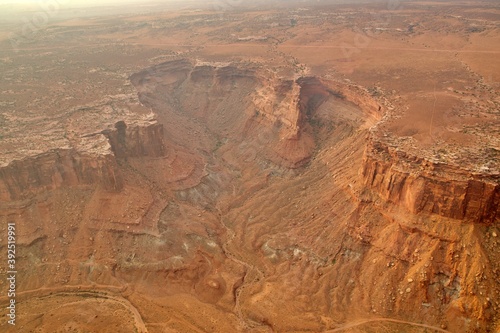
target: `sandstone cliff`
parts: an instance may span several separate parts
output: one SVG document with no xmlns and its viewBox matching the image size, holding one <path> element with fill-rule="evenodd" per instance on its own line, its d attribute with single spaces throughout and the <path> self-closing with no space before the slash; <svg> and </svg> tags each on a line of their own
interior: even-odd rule
<svg viewBox="0 0 500 333">
<path fill-rule="evenodd" d="M 304 165 L 310 158 L 315 148 L 314 138 L 308 125 L 308 118 L 320 104 L 330 96 L 329 89 L 318 79 L 314 77 L 302 78 L 297 80 L 279 75 L 273 71 L 258 65 L 239 66 L 229 63 L 176 60 L 157 65 L 131 76 L 131 81 L 138 89 L 141 102 L 155 110 L 159 110 L 158 117 L 167 128 L 169 133 L 177 133 L 170 138 L 182 145 L 193 138 L 189 133 L 178 133 L 178 126 L 171 128 L 169 119 L 181 116 L 186 123 L 196 119 L 196 126 L 190 125 L 193 132 L 202 135 L 210 133 L 219 138 L 216 144 L 219 149 L 223 142 L 238 143 L 243 155 L 269 160 L 285 167 L 294 168 Z M 114 137 L 111 141 L 114 146 L 121 146 Z"/>
<path fill-rule="evenodd" d="M 435 214 L 455 219 L 478 223 L 493 223 L 499 219 L 500 195 L 500 175 L 483 175 L 464 170 L 455 166 L 431 162 L 421 157 L 409 156 L 405 152 L 388 146 L 378 141 L 372 137 L 366 152 L 363 164 L 363 174 L 366 186 L 376 192 L 384 199 L 395 204 L 402 205 L 411 212 L 416 214 L 420 213 Z"/>
<path fill-rule="evenodd" d="M 176 61 L 155 66 L 131 77 L 142 103 L 155 113 L 142 117 L 148 110 L 139 110 L 137 118 L 111 115 L 108 120 L 96 125 L 100 108 L 78 112 L 68 128 L 69 147 L 15 161 L 0 169 L 0 197 L 6 200 L 24 199 L 43 191 L 78 186 L 79 191 L 65 189 L 29 200 L 6 204 L 0 220 L 15 220 L 22 232 L 19 242 L 29 248 L 29 260 L 21 260 L 22 270 L 32 278 L 22 280 L 22 290 L 61 290 L 61 280 L 70 288 L 129 290 L 130 284 L 144 299 L 139 308 L 158 306 L 158 316 L 163 316 L 167 306 L 182 318 L 171 321 L 180 327 L 190 321 L 203 328 L 205 318 L 192 309 L 212 309 L 211 317 L 229 325 L 220 332 L 243 331 L 258 321 L 265 330 L 322 332 L 337 328 L 338 322 L 321 320 L 333 317 L 341 323 L 374 316 L 447 327 L 454 332 L 456 327 L 487 327 L 498 310 L 497 284 L 499 268 L 492 253 L 498 248 L 496 227 L 491 225 L 498 217 L 498 176 L 473 173 L 454 166 L 431 162 L 423 156 L 414 156 L 375 131 L 382 116 L 384 100 L 375 100 L 363 87 L 314 77 L 293 78 L 275 75 L 271 70 L 219 63 Z M 190 306 L 179 310 L 179 300 Z"/>
<path fill-rule="evenodd" d="M 102 132 L 108 139 L 115 156 L 118 158 L 135 157 L 145 156 L 154 157 L 160 157 L 165 155 L 165 146 L 163 138 L 164 134 L 163 125 L 154 122 L 141 126 L 137 125 L 133 126 L 128 126 L 124 121 L 120 121 L 115 124 L 113 129 L 106 130 Z"/>
<path fill-rule="evenodd" d="M 34 194 L 67 186 L 92 185 L 98 185 L 109 191 L 120 191 L 123 186 L 123 180 L 116 159 L 141 156 L 158 157 L 165 155 L 165 146 L 163 140 L 163 126 L 153 121 L 127 126 L 124 121 L 118 121 L 112 129 L 108 129 L 98 133 L 84 136 L 74 143 L 74 148 L 64 149 L 56 149 L 34 156 L 27 157 L 21 160 L 15 160 L 0 169 L 0 199 L 5 201 L 20 200 Z"/>
<path fill-rule="evenodd" d="M 29 157 L 19 161 L 14 161 L 7 166 L 0 169 L 0 199 L 6 201 L 23 199 L 34 194 L 66 186 L 88 185 L 95 184 L 101 185 L 108 190 L 119 190 L 122 185 L 122 180 L 117 168 L 116 160 L 112 154 L 96 156 L 81 154 L 73 150 L 55 150 L 33 157 Z"/>
</svg>

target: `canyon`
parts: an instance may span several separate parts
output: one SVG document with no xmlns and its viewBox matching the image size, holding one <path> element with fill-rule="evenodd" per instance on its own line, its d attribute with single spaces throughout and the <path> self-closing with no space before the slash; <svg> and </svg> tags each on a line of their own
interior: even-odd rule
<svg viewBox="0 0 500 333">
<path fill-rule="evenodd" d="M 498 332 L 500 328 L 500 246 L 499 90 L 497 81 L 486 79 L 486 65 L 470 55 L 492 59 L 498 54 L 498 4 L 483 2 L 481 9 L 465 4 L 412 2 L 393 11 L 385 30 L 376 30 L 381 20 L 366 21 L 371 11 L 387 12 L 385 3 L 369 5 L 343 4 L 297 7 L 284 3 L 280 9 L 235 7 L 222 11 L 186 8 L 155 13 L 59 20 L 40 32 L 40 37 L 15 57 L 4 51 L 1 59 L 6 81 L 0 84 L 3 100 L 0 111 L 0 247 L 6 251 L 8 224 L 16 227 L 17 321 L 15 329 L 6 321 L 0 322 L 0 331 L 26 332 Z M 72 35 L 102 38 L 95 49 L 77 38 L 74 48 L 59 50 L 57 43 Z M 353 48 L 331 54 L 328 38 L 341 45 L 354 40 Z M 416 61 L 386 57 L 394 46 Z M 56 62 L 52 74 L 53 85 L 48 87 L 41 75 Z M 35 65 L 29 65 L 30 48 L 41 49 Z M 351 24 L 372 25 L 374 33 L 361 33 Z M 481 21 L 481 35 L 466 29 Z M 414 24 L 410 14 L 419 16 L 426 24 Z M 2 307 L 10 302 L 6 292 L 0 295 Z M 360 36 L 378 41 L 359 45 Z M 259 35 L 265 25 L 267 38 L 245 38 Z M 398 29 L 409 24 L 412 28 L 404 33 Z M 441 43 L 446 51 L 434 50 Z M 2 274 L 10 270 L 1 264 Z M 119 36 L 121 44 L 112 43 Z"/>
</svg>

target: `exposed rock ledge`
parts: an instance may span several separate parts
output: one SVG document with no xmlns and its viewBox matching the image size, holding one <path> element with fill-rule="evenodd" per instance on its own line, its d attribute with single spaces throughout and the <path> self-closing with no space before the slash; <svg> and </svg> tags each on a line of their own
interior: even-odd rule
<svg viewBox="0 0 500 333">
<path fill-rule="evenodd" d="M 118 168 L 117 159 L 131 157 L 144 156 L 157 157 L 165 155 L 165 147 L 163 139 L 163 126 L 154 121 L 142 124 L 135 124 L 127 126 L 124 121 L 118 121 L 112 129 L 107 129 L 99 133 L 84 136 L 76 143 L 74 148 L 62 149 L 54 149 L 41 154 L 13 161 L 0 169 L 0 201 L 19 200 L 40 192 L 68 186 L 89 185 L 99 185 L 109 191 L 120 191 L 123 186 L 123 180 Z"/>
<path fill-rule="evenodd" d="M 404 207 L 414 214 L 422 213 L 435 214 L 450 218 L 462 220 L 469 222 L 490 224 L 497 222 L 500 217 L 499 211 L 500 203 L 500 174 L 481 174 L 468 171 L 455 166 L 439 163 L 434 163 L 420 157 L 408 155 L 403 151 L 388 146 L 371 137 L 367 148 L 363 164 L 363 173 L 365 185 L 373 190 L 385 200 Z"/>
</svg>

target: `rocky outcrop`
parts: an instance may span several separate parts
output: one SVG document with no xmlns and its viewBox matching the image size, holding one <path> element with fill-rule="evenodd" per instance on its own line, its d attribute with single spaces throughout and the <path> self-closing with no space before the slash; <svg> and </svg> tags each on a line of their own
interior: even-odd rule
<svg viewBox="0 0 500 333">
<path fill-rule="evenodd" d="M 182 123 L 196 119 L 196 125 L 189 129 L 201 133 L 208 133 L 218 139 L 206 137 L 207 141 L 214 140 L 217 144 L 215 151 L 225 142 L 230 143 L 221 151 L 229 150 L 232 144 L 238 145 L 239 160 L 251 158 L 262 158 L 284 167 L 295 168 L 302 166 L 309 161 L 316 147 L 314 130 L 310 122 L 321 105 L 331 98 L 362 106 L 368 116 L 377 120 L 381 118 L 380 105 L 367 92 L 360 87 L 343 82 L 331 81 L 313 76 L 294 78 L 280 75 L 276 72 L 259 64 L 236 65 L 231 63 L 194 61 L 183 59 L 158 64 L 133 75 L 129 78 L 138 91 L 141 102 L 155 111 L 169 133 L 177 133 L 171 137 L 179 139 L 179 145 L 193 137 L 179 132 L 178 128 L 170 120 L 182 116 Z M 131 151 L 122 147 L 129 130 L 122 125 L 106 133 L 117 155 L 122 157 L 121 151 Z"/>
<path fill-rule="evenodd" d="M 120 191 L 123 186 L 123 180 L 117 162 L 117 158 L 138 157 L 144 156 L 153 157 L 165 156 L 165 146 L 163 140 L 163 126 L 154 121 L 138 124 L 128 125 L 123 121 L 118 121 L 112 129 L 105 130 L 100 133 L 83 136 L 73 149 L 55 149 L 35 156 L 13 161 L 4 167 L 0 168 L 0 200 L 6 201 L 21 200 L 38 193 L 63 187 L 86 185 L 102 186 L 106 191 Z"/>
<path fill-rule="evenodd" d="M 123 121 L 118 121 L 112 129 L 101 132 L 108 138 L 112 150 L 117 158 L 136 157 L 146 156 L 153 157 L 160 157 L 165 155 L 164 133 L 163 126 L 156 122 L 152 122 L 146 125 L 142 126 L 137 125 L 129 126 Z"/>
<path fill-rule="evenodd" d="M 88 185 L 100 184 L 107 190 L 114 191 L 121 189 L 123 182 L 117 167 L 116 161 L 114 155 L 110 154 L 97 156 L 83 154 L 71 149 L 69 150 L 56 150 L 44 153 L 34 157 L 26 158 L 22 160 L 12 162 L 7 166 L 0 169 L 0 199 L 3 201 L 20 200 L 34 194 L 67 186 Z"/>
<path fill-rule="evenodd" d="M 300 85 L 296 82 L 292 80 L 277 80 L 269 85 L 265 84 L 256 91 L 253 97 L 253 103 L 257 113 L 273 126 L 277 126 L 281 127 L 281 137 L 288 139 L 298 139 L 300 134 L 300 128 L 304 118 L 299 107 L 299 101 L 301 89 Z"/>
<path fill-rule="evenodd" d="M 307 120 L 307 98 L 303 94 L 303 89 L 301 85 L 298 81 L 279 78 L 275 78 L 269 82 L 262 81 L 260 86 L 252 96 L 253 107 L 256 113 L 256 117 L 250 119 L 248 123 L 251 127 L 254 123 L 258 123 L 258 127 L 254 127 L 253 133 L 249 132 L 248 137 L 257 137 L 263 133 L 267 135 L 268 141 L 273 144 L 267 146 L 270 148 L 266 155 L 266 158 L 286 167 L 293 168 L 299 167 L 309 160 L 315 146 L 314 141 L 311 135 L 305 131 Z"/>
<path fill-rule="evenodd" d="M 500 175 L 483 175 L 464 170 L 458 167 L 441 163 L 434 163 L 422 158 L 408 155 L 402 151 L 388 146 L 372 138 L 365 155 L 363 166 L 363 173 L 365 185 L 376 192 L 385 200 L 404 207 L 414 214 L 435 214 L 446 217 L 476 223 L 493 223 L 500 218 Z"/>
<path fill-rule="evenodd" d="M 275 129 L 279 133 L 273 150 L 274 156 L 269 156 L 271 160 L 278 160 L 281 165 L 292 168 L 300 167 L 309 161 L 316 146 L 309 121 L 320 106 L 332 96 L 339 97 L 343 94 L 331 90 L 328 85 L 316 77 L 304 77 L 294 80 L 289 80 L 274 77 L 270 82 L 261 81 L 262 87 L 255 92 L 252 100 L 258 116 L 257 121 L 265 128 Z"/>
<path fill-rule="evenodd" d="M 275 72 L 258 64 L 235 65 L 230 63 L 175 60 L 154 66 L 131 76 L 131 81 L 137 89 L 142 104 L 154 109 L 170 133 L 178 132 L 178 128 L 170 128 L 168 120 L 181 115 L 190 119 L 196 119 L 199 133 L 210 133 L 216 137 L 218 142 L 238 143 L 240 147 L 251 147 L 243 155 L 249 155 L 268 160 L 285 167 L 298 167 L 308 161 L 315 147 L 312 135 L 307 132 L 308 114 L 330 95 L 328 90 L 319 79 L 313 77 L 296 79 L 278 76 Z M 119 151 L 120 142 L 111 135 L 111 142 L 115 150 Z M 183 132 L 177 138 L 183 137 L 183 141 L 192 139 L 184 136 Z"/>
</svg>

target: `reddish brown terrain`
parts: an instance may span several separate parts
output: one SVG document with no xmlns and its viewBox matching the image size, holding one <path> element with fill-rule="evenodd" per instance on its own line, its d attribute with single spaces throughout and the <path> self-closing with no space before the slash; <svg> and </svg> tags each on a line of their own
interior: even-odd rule
<svg viewBox="0 0 500 333">
<path fill-rule="evenodd" d="M 190 2 L 180 4 L 85 8 L 62 5 L 49 13 L 29 6 L 22 12 L 6 4 L 0 9 L 0 243 L 1 332 L 139 332 L 143 333 L 238 332 L 322 333 L 337 332 L 500 332 L 500 7 L 497 1 L 396 1 L 353 4 L 279 1 L 274 5 L 219 0 L 201 6 Z M 9 290 L 7 257 L 8 223 L 16 223 L 16 326 L 8 323 Z M 28 27 L 42 12 L 48 19 Z"/>
</svg>

